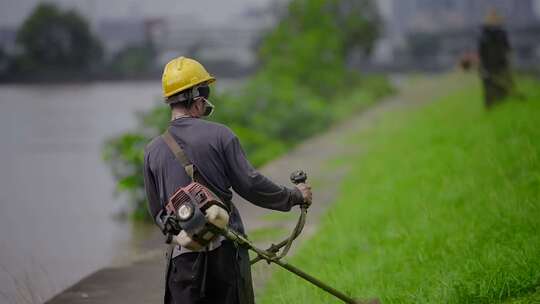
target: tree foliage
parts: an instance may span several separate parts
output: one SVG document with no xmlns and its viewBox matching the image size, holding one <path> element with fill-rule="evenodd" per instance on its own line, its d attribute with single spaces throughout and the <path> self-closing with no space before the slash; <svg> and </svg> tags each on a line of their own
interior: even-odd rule
<svg viewBox="0 0 540 304">
<path fill-rule="evenodd" d="M 84 18 L 74 11 L 63 11 L 52 4 L 44 3 L 38 5 L 30 15 L 24 22 L 17 34 L 17 42 L 22 46 L 24 53 L 21 59 L 27 69 L 43 69 L 47 68 L 66 69 L 86 69 L 92 64 L 100 60 L 102 55 L 102 51 L 100 43 L 91 33 L 88 24 Z"/>
<path fill-rule="evenodd" d="M 347 72 L 346 59 L 351 53 L 359 50 L 366 54 L 370 53 L 379 34 L 380 23 L 379 16 L 373 1 L 367 0 L 299 0 L 290 2 L 288 12 L 275 29 L 270 32 L 263 43 L 260 51 L 260 55 L 264 73 L 284 78 L 288 81 L 294 81 L 315 91 L 320 96 L 331 96 L 337 89 L 349 86 L 355 81 L 354 76 Z"/>
</svg>

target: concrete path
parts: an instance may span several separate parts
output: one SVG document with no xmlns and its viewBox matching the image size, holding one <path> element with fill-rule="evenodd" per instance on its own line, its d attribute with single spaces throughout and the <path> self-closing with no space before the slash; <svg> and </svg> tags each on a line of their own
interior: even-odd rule
<svg viewBox="0 0 540 304">
<path fill-rule="evenodd" d="M 261 172 L 279 183 L 290 186 L 289 173 L 297 169 L 304 169 L 308 174 L 308 180 L 314 187 L 314 203 L 310 209 L 304 232 L 292 250 L 316 231 L 316 226 L 321 216 L 339 193 L 339 186 L 348 169 L 347 164 L 336 161 L 348 155 L 362 153 L 362 143 L 346 141 L 350 136 L 371 127 L 383 113 L 419 106 L 453 90 L 457 90 L 464 85 L 463 75 L 452 74 L 435 77 L 410 77 L 399 84 L 400 90 L 399 94 L 374 106 L 335 126 L 325 133 L 306 141 L 286 155 L 262 168 Z M 119 265 L 100 270 L 86 278 L 48 302 L 52 304 L 79 303 L 161 303 L 164 284 L 164 260 L 161 250 L 149 250 Z M 271 243 L 281 239 L 295 226 L 297 210 L 287 213 L 272 212 L 257 207 L 237 198 L 234 203 L 239 208 L 251 239 L 264 248 Z M 258 263 L 253 269 L 254 283 L 257 296 L 261 293 L 266 282 L 275 266 L 269 266 L 264 263 Z M 159 247 L 161 240 L 153 239 L 146 247 Z"/>
</svg>

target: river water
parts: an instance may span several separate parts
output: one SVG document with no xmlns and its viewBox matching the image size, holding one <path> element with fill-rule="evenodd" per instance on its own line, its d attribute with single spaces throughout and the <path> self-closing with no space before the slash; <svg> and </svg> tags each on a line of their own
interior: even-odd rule
<svg viewBox="0 0 540 304">
<path fill-rule="evenodd" d="M 127 203 L 124 197 L 114 197 L 114 181 L 100 154 L 104 139 L 134 127 L 135 121 L 134 112 L 147 109 L 160 102 L 161 82 L 144 81 L 140 82 L 128 82 L 57 85 L 0 85 L 0 303 L 41 303 L 87 275 L 129 253 L 140 236 L 134 234 L 130 222 L 115 219 L 115 215 L 125 208 Z"/>
</svg>

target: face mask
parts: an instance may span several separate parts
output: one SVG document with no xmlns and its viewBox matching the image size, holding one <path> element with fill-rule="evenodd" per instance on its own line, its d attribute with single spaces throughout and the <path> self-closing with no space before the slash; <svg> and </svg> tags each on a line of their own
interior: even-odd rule
<svg viewBox="0 0 540 304">
<path fill-rule="evenodd" d="M 204 117 L 208 117 L 211 116 L 214 111 L 215 107 L 210 101 L 205 98 L 203 98 L 204 102 L 205 110 L 203 114 Z"/>
</svg>

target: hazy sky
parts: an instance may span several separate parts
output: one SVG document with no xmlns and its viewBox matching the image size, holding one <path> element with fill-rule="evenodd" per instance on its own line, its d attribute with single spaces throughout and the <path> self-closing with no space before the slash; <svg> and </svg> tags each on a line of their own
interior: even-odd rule
<svg viewBox="0 0 540 304">
<path fill-rule="evenodd" d="M 74 7 L 78 9 L 90 18 L 94 20 L 104 18 L 127 17 L 134 15 L 155 16 L 177 16 L 188 15 L 192 16 L 195 14 L 201 18 L 204 23 L 223 24 L 230 20 L 237 18 L 241 12 L 250 7 L 258 7 L 265 6 L 275 0 L 193 0 L 191 1 L 179 0 L 64 0 L 51 0 L 47 1 L 57 3 L 65 7 Z M 15 26 L 21 23 L 23 19 L 40 0 L 0 0 L 0 26 Z M 377 0 L 381 6 L 382 9 L 388 11 L 390 0 Z M 534 0 L 536 4 L 536 11 L 540 13 L 540 0 Z M 507 0 L 510 1 L 520 1 L 518 0 Z M 289 1 L 287 0 L 277 0 L 280 1 Z"/>
<path fill-rule="evenodd" d="M 75 7 L 91 18 L 95 19 L 121 17 L 127 17 L 133 15 L 156 16 L 169 16 L 196 15 L 201 16 L 204 22 L 217 23 L 223 23 L 234 18 L 247 8 L 265 6 L 274 0 L 196 0 L 192 1 L 174 0 L 64 0 L 50 0 L 46 2 L 51 2 L 59 4 L 64 7 Z M 38 3 L 44 1 L 36 0 L 0 0 L 0 26 L 15 26 L 21 23 L 23 19 L 32 9 Z"/>
</svg>

